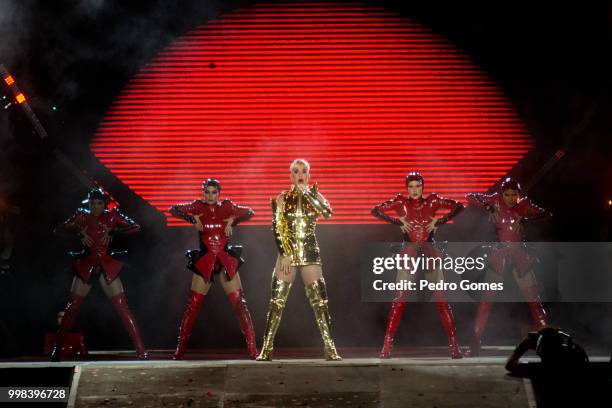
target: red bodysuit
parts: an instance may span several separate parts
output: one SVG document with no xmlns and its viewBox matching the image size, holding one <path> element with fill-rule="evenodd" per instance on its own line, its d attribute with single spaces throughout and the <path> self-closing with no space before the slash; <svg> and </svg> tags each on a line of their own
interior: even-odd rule
<svg viewBox="0 0 612 408">
<path fill-rule="evenodd" d="M 491 212 L 493 221 L 497 230 L 499 241 L 505 243 L 523 242 L 523 222 L 535 220 L 543 220 L 553 217 L 551 213 L 535 205 L 526 197 L 519 200 L 514 206 L 510 206 L 505 203 L 501 194 L 497 193 L 486 195 L 478 193 L 471 193 L 467 195 L 468 202 Z M 504 261 L 507 257 L 512 260 L 517 268 L 520 275 L 524 274 L 531 266 L 533 259 L 525 250 L 524 245 L 520 244 L 514 244 L 510 245 L 503 245 L 491 254 L 490 262 L 497 273 L 503 273 Z"/>
<path fill-rule="evenodd" d="M 405 234 L 409 243 L 400 254 L 415 257 L 421 253 L 429 257 L 442 257 L 442 253 L 433 244 L 433 232 L 427 232 L 427 225 L 431 223 L 437 211 L 441 209 L 450 210 L 448 214 L 436 221 L 435 226 L 444 224 L 462 210 L 463 205 L 453 200 L 442 198 L 433 193 L 426 198 L 421 197 L 417 199 L 409 198 L 399 194 L 393 199 L 378 205 L 372 209 L 372 214 L 379 218 L 397 225 L 404 225 L 399 218 L 404 218 L 405 222 L 411 226 L 411 230 Z M 399 326 L 408 298 L 408 291 L 398 291 L 392 304 L 389 314 L 383 348 L 380 354 L 381 358 L 390 358 L 395 334 Z M 446 299 L 444 291 L 437 290 L 432 293 L 444 328 L 447 334 L 452 358 L 461 358 L 461 354 L 456 337 L 456 329 L 451 308 Z M 393 213 L 396 217 L 390 216 L 385 213 Z"/>
<path fill-rule="evenodd" d="M 199 217 L 203 230 L 199 232 L 200 244 L 201 248 L 198 254 L 189 262 L 188 267 L 203 277 L 206 281 L 210 281 L 213 272 L 224 268 L 230 280 L 234 277 L 241 262 L 240 258 L 228 245 L 229 238 L 224 234 L 228 218 L 234 218 L 233 226 L 252 217 L 254 213 L 250 208 L 233 204 L 230 200 L 226 199 L 213 205 L 209 205 L 200 200 L 195 200 L 191 203 L 175 205 L 168 210 L 173 215 L 195 225 L 195 217 Z"/>
<path fill-rule="evenodd" d="M 111 257 L 108 252 L 109 250 L 110 240 L 105 243 L 103 238 L 106 234 L 115 233 L 124 233 L 128 234 L 135 233 L 140 231 L 140 226 L 132 220 L 115 209 L 110 210 L 106 210 L 99 216 L 92 216 L 89 211 L 84 209 L 79 209 L 73 216 L 63 223 L 63 228 L 68 231 L 86 233 L 93 241 L 92 246 L 87 247 L 84 256 L 79 258 L 74 261 L 73 266 L 78 276 L 82 279 L 84 283 L 88 282 L 93 270 L 96 266 L 100 266 L 104 272 L 106 280 L 110 282 L 114 280 L 122 269 L 123 263 Z"/>
<path fill-rule="evenodd" d="M 406 235 L 407 240 L 413 244 L 406 247 L 401 253 L 414 257 L 421 249 L 425 255 L 433 257 L 440 256 L 440 251 L 432 245 L 422 245 L 424 243 L 433 241 L 433 232 L 427 232 L 427 225 L 430 224 L 437 211 L 445 209 L 451 211 L 445 216 L 437 220 L 436 226 L 444 224 L 459 213 L 464 206 L 455 200 L 439 197 L 437 194 L 433 193 L 426 198 L 412 199 L 399 194 L 393 199 L 380 204 L 374 207 L 372 211 L 373 215 L 384 220 L 397 225 L 402 225 L 399 218 L 404 217 L 406 221 L 412 228 Z M 396 217 L 388 215 L 390 213 L 396 215 Z"/>
</svg>

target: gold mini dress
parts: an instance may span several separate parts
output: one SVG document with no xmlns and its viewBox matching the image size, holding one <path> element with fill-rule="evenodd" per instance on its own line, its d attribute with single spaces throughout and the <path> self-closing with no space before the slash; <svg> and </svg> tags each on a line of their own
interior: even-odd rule
<svg viewBox="0 0 612 408">
<path fill-rule="evenodd" d="M 270 200 L 273 212 L 272 228 L 279 251 L 282 256 L 292 256 L 292 266 L 321 265 L 319 246 L 315 235 L 316 221 L 319 216 L 326 218 L 331 217 L 332 211 L 329 204 L 318 192 L 317 182 L 311 188 L 303 191 L 294 186 L 288 191 L 282 193 L 284 208 L 279 208 L 275 199 Z"/>
</svg>

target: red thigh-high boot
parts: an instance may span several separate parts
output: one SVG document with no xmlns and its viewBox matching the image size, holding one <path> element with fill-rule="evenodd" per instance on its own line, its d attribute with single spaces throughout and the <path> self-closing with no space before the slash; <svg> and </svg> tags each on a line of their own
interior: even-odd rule
<svg viewBox="0 0 612 408">
<path fill-rule="evenodd" d="M 203 302 L 205 295 L 191 290 L 189 296 L 187 304 L 184 312 L 179 331 L 177 346 L 174 354 L 173 359 L 178 360 L 182 360 L 186 350 L 187 344 L 192 332 L 195 320 Z"/>
<path fill-rule="evenodd" d="M 433 295 L 441 320 L 444 329 L 448 337 L 450 351 L 451 351 L 451 359 L 459 359 L 463 357 L 456 338 L 456 328 L 451 308 L 443 291 L 435 291 Z"/>
<path fill-rule="evenodd" d="M 480 302 L 477 312 L 474 330 L 470 343 L 469 357 L 477 357 L 480 355 L 481 341 L 481 337 L 483 333 L 493 305 L 493 302 L 489 300 L 484 300 Z"/>
<path fill-rule="evenodd" d="M 59 326 L 56 338 L 56 342 L 51 352 L 51 361 L 60 361 L 63 347 L 67 335 L 73 327 L 82 304 L 85 298 L 74 293 L 70 293 L 70 298 L 64 309 L 65 313 Z"/>
<path fill-rule="evenodd" d="M 390 358 L 395 334 L 398 329 L 406 306 L 407 298 L 407 291 L 397 291 L 396 297 L 392 303 L 388 318 L 386 332 L 385 334 L 383 347 L 380 353 L 380 358 Z"/>
<path fill-rule="evenodd" d="M 238 319 L 241 332 L 245 338 L 246 343 L 249 356 L 254 360 L 257 356 L 256 339 L 253 325 L 250 313 L 248 309 L 242 288 L 227 295 L 234 313 Z"/>
<path fill-rule="evenodd" d="M 139 329 L 135 318 L 129 308 L 124 291 L 111 298 L 112 303 L 121 320 L 124 327 L 128 333 L 134 344 L 138 358 L 143 360 L 148 358 L 148 354 L 146 352 L 141 338 Z"/>
<path fill-rule="evenodd" d="M 547 326 L 546 317 L 546 313 L 544 309 L 540 298 L 538 292 L 537 286 L 529 286 L 521 289 L 531 313 L 534 324 L 534 330 L 539 330 Z"/>
</svg>

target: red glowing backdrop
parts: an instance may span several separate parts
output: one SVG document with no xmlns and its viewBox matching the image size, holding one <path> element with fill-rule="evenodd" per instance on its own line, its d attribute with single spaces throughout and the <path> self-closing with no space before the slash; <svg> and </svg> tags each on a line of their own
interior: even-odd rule
<svg viewBox="0 0 612 408">
<path fill-rule="evenodd" d="M 311 174 L 333 206 L 335 215 L 328 223 L 361 224 L 378 222 L 368 214 L 372 206 L 404 190 L 403 177 L 410 170 L 420 170 L 426 178 L 426 190 L 462 200 L 467 191 L 484 191 L 506 173 L 531 148 L 531 140 L 509 102 L 495 83 L 467 56 L 443 38 L 415 22 L 386 10 L 359 3 L 321 2 L 288 2 L 245 7 L 195 29 L 177 40 L 138 72 L 113 103 L 91 142 L 91 149 L 99 160 L 137 194 L 164 212 L 172 203 L 188 201 L 201 196 L 201 180 L 210 177 L 221 179 L 223 196 L 254 208 L 257 214 L 251 224 L 270 224 L 269 199 L 289 186 L 289 163 L 298 156 L 308 159 L 312 166 Z M 180 221 L 169 218 L 169 225 L 179 225 Z"/>
</svg>

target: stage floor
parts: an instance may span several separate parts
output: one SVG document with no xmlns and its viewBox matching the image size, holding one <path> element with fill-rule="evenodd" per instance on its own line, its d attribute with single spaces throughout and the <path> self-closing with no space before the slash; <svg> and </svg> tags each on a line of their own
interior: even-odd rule
<svg viewBox="0 0 612 408">
<path fill-rule="evenodd" d="M 171 350 L 153 351 L 151 361 L 134 361 L 131 352 L 95 352 L 85 361 L 68 361 L 53 363 L 34 358 L 0 362 L 0 369 L 65 367 L 73 370 L 70 406 L 81 407 L 113 406 L 118 407 L 372 407 L 471 407 L 536 407 L 536 398 L 530 380 L 508 376 L 504 368 L 505 358 L 510 352 L 509 348 L 485 348 L 483 357 L 452 360 L 446 356 L 444 348 L 412 349 L 398 347 L 395 358 L 387 360 L 364 356 L 377 354 L 375 349 L 342 349 L 344 360 L 339 362 L 327 362 L 318 357 L 319 349 L 280 349 L 276 354 L 278 358 L 271 362 L 257 362 L 244 359 L 242 350 L 195 352 L 188 353 L 186 361 L 171 361 Z"/>
</svg>

